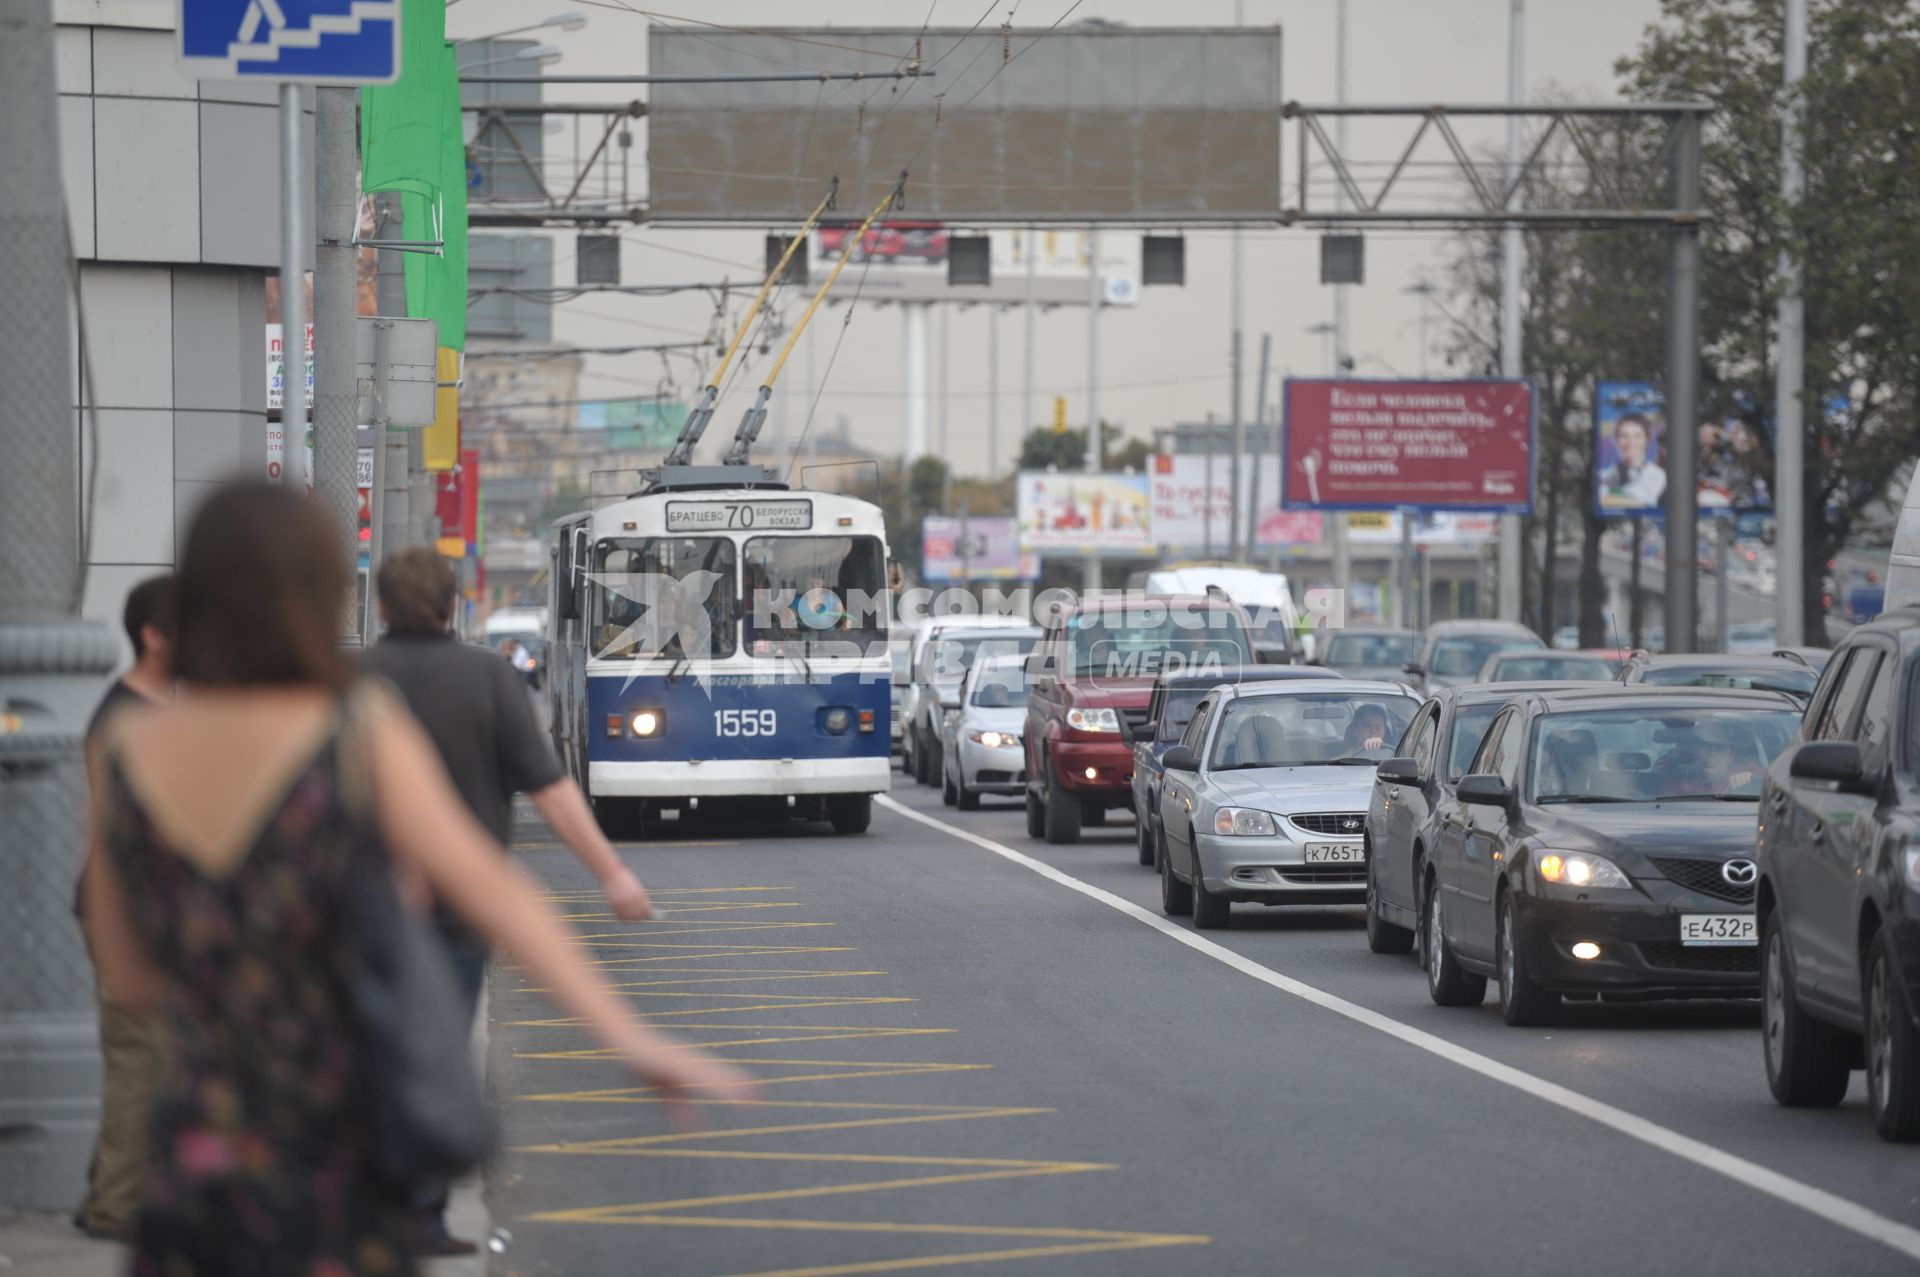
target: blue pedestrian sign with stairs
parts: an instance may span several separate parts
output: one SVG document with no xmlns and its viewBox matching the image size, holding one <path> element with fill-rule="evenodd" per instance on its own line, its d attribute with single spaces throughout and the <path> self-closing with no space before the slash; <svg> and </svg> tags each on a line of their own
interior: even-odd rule
<svg viewBox="0 0 1920 1277">
<path fill-rule="evenodd" d="M 400 0 L 177 0 L 180 62 L 187 73 L 199 79 L 253 79 L 319 84 L 390 83 L 400 75 Z"/>
</svg>

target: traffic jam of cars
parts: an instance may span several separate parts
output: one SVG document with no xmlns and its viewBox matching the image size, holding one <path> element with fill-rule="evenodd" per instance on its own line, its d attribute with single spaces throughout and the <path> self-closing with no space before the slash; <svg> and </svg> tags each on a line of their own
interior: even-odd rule
<svg viewBox="0 0 1920 1277">
<path fill-rule="evenodd" d="M 1442 621 L 1423 631 L 1353 626 L 1278 645 L 1256 642 L 1252 613 L 1217 585 L 1203 593 L 1087 599 L 1031 626 L 975 617 L 932 620 L 899 641 L 896 724 L 904 770 L 966 812 L 994 799 L 1023 807 L 1028 836 L 1059 846 L 1125 812 L 1139 864 L 1158 874 L 1162 912 L 1205 931 L 1231 927 L 1237 908 L 1357 905 L 1372 954 L 1402 956 L 1438 1007 L 1479 1008 L 1491 993 L 1507 1025 L 1554 1026 L 1571 1003 L 1703 1000 L 1758 1002 L 1759 1053 L 1775 1100 L 1790 1107 L 1836 1106 L 1863 1069 L 1875 1128 L 1888 1141 L 1920 1141 L 1920 630 L 1920 607 L 1891 611 L 1846 633 L 1835 648 L 1735 656 L 1551 650 L 1526 628 L 1489 621 Z"/>
</svg>

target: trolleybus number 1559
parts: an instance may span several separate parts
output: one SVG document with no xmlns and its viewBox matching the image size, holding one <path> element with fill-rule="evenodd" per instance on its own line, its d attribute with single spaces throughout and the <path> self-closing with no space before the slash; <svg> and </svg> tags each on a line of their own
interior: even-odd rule
<svg viewBox="0 0 1920 1277">
<path fill-rule="evenodd" d="M 665 529 L 669 533 L 701 532 L 735 530 L 805 531 L 812 527 L 812 503 L 807 501 L 754 501 L 750 502 L 668 502 L 666 509 Z"/>
<path fill-rule="evenodd" d="M 774 736 L 778 733 L 776 712 L 771 708 L 756 710 L 717 710 L 713 712 L 716 736 L 737 737 Z"/>
</svg>

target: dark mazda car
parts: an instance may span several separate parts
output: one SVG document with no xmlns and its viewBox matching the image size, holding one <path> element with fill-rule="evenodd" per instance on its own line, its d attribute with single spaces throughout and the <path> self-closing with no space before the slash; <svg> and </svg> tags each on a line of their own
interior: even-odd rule
<svg viewBox="0 0 1920 1277">
<path fill-rule="evenodd" d="M 1758 991 L 1753 840 L 1763 774 L 1792 738 L 1799 716 L 1791 699 L 1775 693 L 1681 689 L 1608 688 L 1527 694 L 1500 710 L 1456 788 L 1457 808 L 1439 825 L 1423 886 L 1422 942 L 1430 995 L 1440 1005 L 1477 1005 L 1490 975 L 1498 978 L 1501 1010 L 1510 1025 L 1555 1023 L 1564 993 L 1649 997 L 1752 996 Z"/>
<path fill-rule="evenodd" d="M 1846 1094 L 1852 1069 L 1865 1065 L 1875 1127 L 1888 1140 L 1920 1140 L 1920 711 L 1915 666 L 1920 663 L 1920 609 L 1905 607 L 1851 631 L 1828 665 L 1802 723 L 1801 740 L 1769 767 L 1762 798 L 1757 852 L 1765 1062 L 1771 1090 L 1782 1105 L 1836 1106 Z"/>
<path fill-rule="evenodd" d="M 1457 803 L 1453 789 L 1499 710 L 1516 697 L 1527 692 L 1564 690 L 1568 682 L 1550 681 L 1538 683 L 1473 684 L 1440 689 L 1421 708 L 1393 757 L 1379 766 L 1367 816 L 1367 938 L 1374 953 L 1405 953 L 1411 948 L 1418 920 L 1419 892 L 1426 848 L 1432 846 L 1439 819 Z"/>
</svg>

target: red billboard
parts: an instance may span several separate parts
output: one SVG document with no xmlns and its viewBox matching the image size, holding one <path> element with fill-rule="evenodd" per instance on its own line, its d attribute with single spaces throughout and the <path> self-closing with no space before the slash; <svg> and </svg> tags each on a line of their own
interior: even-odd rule
<svg viewBox="0 0 1920 1277">
<path fill-rule="evenodd" d="M 1533 383 L 1528 379 L 1438 380 L 1288 379 L 1283 389 L 1283 504 L 1287 509 L 1457 511 L 1530 513 L 1535 433 Z"/>
</svg>

